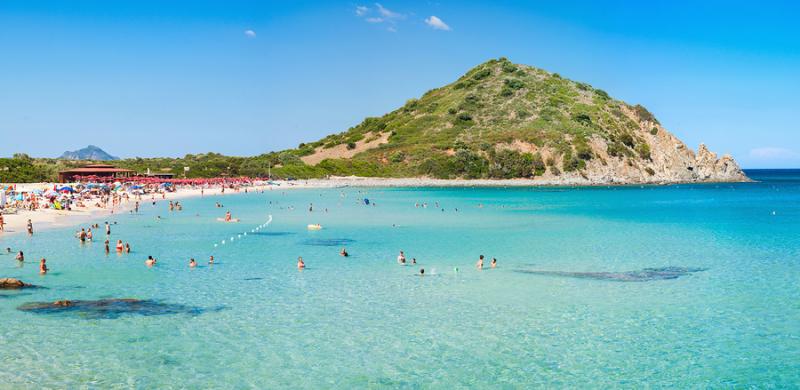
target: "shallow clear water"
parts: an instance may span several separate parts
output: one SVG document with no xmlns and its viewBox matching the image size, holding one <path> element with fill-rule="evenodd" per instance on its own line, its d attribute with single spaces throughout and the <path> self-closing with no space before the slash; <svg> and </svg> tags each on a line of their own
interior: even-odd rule
<svg viewBox="0 0 800 390">
<path fill-rule="evenodd" d="M 186 199 L 184 212 L 168 212 L 166 203 L 144 207 L 141 216 L 119 215 L 111 238 L 132 242 L 134 254 L 105 256 L 101 240 L 81 247 L 73 237 L 73 228 L 0 238 L 0 246 L 24 250 L 30 262 L 19 268 L 11 255 L 0 255 L 0 275 L 47 287 L 19 292 L 0 291 L 0 387 L 191 388 L 355 388 L 363 387 L 420 388 L 629 387 L 791 387 L 800 385 L 800 173 L 751 171 L 763 183 L 653 187 L 506 189 L 374 189 L 298 190 Z M 35 313 L 16 309 L 27 302 L 132 298 L 156 300 L 150 310 L 130 313 L 89 312 Z M 668 266 L 705 269 L 670 279 L 626 282 L 598 272 L 623 272 Z M 498 268 L 479 271 L 473 268 L 479 254 L 498 258 Z M 227 208 L 243 221 L 237 225 L 215 222 Z M 401 249 L 420 266 L 399 266 L 394 259 Z M 42 277 L 37 274 L 37 259 L 46 257 L 52 273 Z M 153 270 L 143 265 L 148 254 L 160 259 Z M 297 255 L 306 259 L 307 269 L 299 273 L 295 266 Z M 270 226 L 253 235 L 249 231 L 266 221 L 273 216 Z M 588 272 L 580 275 L 518 272 L 521 271 Z M 344 242 L 352 256 L 344 259 L 337 254 Z M 200 268 L 188 269 L 188 257 L 198 258 Z M 307 231 L 308 223 L 322 223 L 323 231 Z M 369 207 L 356 202 L 365 196 L 378 205 Z M 209 268 L 205 261 L 213 253 L 219 263 Z M 246 231 L 248 236 L 229 242 L 230 237 Z M 428 202 L 429 208 L 414 208 L 414 202 Z M 214 208 L 214 201 L 225 203 L 225 209 Z M 426 277 L 414 276 L 424 266 Z M 432 206 L 438 200 L 446 211 Z"/>
</svg>

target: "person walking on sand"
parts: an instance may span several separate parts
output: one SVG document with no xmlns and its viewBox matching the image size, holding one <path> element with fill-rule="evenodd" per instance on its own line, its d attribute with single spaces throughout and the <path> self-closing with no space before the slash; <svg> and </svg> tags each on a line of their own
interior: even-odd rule
<svg viewBox="0 0 800 390">
<path fill-rule="evenodd" d="M 40 261 L 40 274 L 44 275 L 45 274 L 48 272 L 48 268 L 46 264 L 46 259 L 44 258 L 43 257 Z"/>
<path fill-rule="evenodd" d="M 4 231 L 4 224 L 5 224 L 3 215 L 1 213 L 0 216 L 0 232 Z"/>
<path fill-rule="evenodd" d="M 476 268 L 480 270 L 483 269 L 484 257 L 484 255 L 480 255 L 479 258 L 479 259 L 476 264 Z"/>
</svg>

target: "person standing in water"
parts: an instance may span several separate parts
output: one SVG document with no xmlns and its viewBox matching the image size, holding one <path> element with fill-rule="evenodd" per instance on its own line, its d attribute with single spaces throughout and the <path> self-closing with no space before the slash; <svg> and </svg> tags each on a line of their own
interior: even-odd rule
<svg viewBox="0 0 800 390">
<path fill-rule="evenodd" d="M 46 264 L 46 259 L 44 258 L 43 257 L 40 261 L 40 274 L 44 275 L 45 274 L 48 272 L 48 268 Z"/>
<path fill-rule="evenodd" d="M 155 266 L 154 265 L 158 262 L 152 256 L 148 256 L 148 258 L 145 262 L 145 265 L 149 267 Z"/>
<path fill-rule="evenodd" d="M 478 262 L 476 264 L 476 268 L 480 270 L 483 269 L 484 257 L 484 255 L 480 255 L 479 258 Z"/>
<path fill-rule="evenodd" d="M 106 235 L 109 236 L 111 235 L 111 228 L 109 222 L 106 221 L 105 223 L 105 227 Z"/>
<path fill-rule="evenodd" d="M 194 258 L 190 258 L 189 267 L 191 268 L 195 268 L 197 264 L 196 263 L 195 259 Z"/>
<path fill-rule="evenodd" d="M 108 239 L 106 239 L 104 243 L 105 251 L 105 252 L 107 256 L 110 252 L 110 247 L 109 245 L 110 243 Z"/>
<path fill-rule="evenodd" d="M 299 270 L 303 270 L 305 268 L 305 264 L 302 258 L 303 257 L 298 257 L 297 267 Z"/>
<path fill-rule="evenodd" d="M 125 243 L 125 253 L 129 253 L 131 252 L 131 248 L 129 243 Z"/>
<path fill-rule="evenodd" d="M 212 254 L 209 258 L 208 264 L 211 265 L 213 265 L 215 260 L 213 255 Z"/>
<path fill-rule="evenodd" d="M 404 265 L 406 262 L 406 258 L 403 251 L 401 250 L 397 258 L 397 262 L 402 265 Z"/>
<path fill-rule="evenodd" d="M 24 262 L 24 255 L 23 251 L 19 251 L 15 258 L 17 261 Z"/>
<path fill-rule="evenodd" d="M 345 249 L 344 246 L 340 252 L 340 256 L 344 257 L 348 257 L 349 255 L 348 251 L 347 253 L 346 247 Z"/>
<path fill-rule="evenodd" d="M 30 236 L 34 235 L 33 234 L 33 227 L 31 219 L 28 219 L 27 222 L 27 231 Z"/>
<path fill-rule="evenodd" d="M 491 268 L 496 268 L 497 262 L 496 258 L 492 258 L 491 264 Z"/>
</svg>

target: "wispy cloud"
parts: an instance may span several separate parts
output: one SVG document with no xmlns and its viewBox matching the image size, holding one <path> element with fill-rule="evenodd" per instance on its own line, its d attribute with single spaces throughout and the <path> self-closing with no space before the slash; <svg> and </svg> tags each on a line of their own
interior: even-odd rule
<svg viewBox="0 0 800 390">
<path fill-rule="evenodd" d="M 380 4 L 379 3 L 375 3 L 375 5 L 379 14 L 385 19 L 389 20 L 394 19 L 403 19 L 404 17 L 405 16 L 401 14 L 390 10 L 384 7 Z"/>
<path fill-rule="evenodd" d="M 371 24 L 387 24 L 386 30 L 392 32 L 397 32 L 397 25 L 398 21 L 405 20 L 406 15 L 389 9 L 378 3 L 375 3 L 373 8 L 361 5 L 355 7 L 355 12 L 356 16 Z"/>
<path fill-rule="evenodd" d="M 452 30 L 451 29 L 449 25 L 448 25 L 438 17 L 436 16 L 430 16 L 429 18 L 425 19 L 425 23 L 429 26 L 437 30 L 448 31 Z"/>
<path fill-rule="evenodd" d="M 243 32 L 246 37 L 251 38 L 255 38 L 257 35 L 255 31 L 251 29 L 247 29 Z"/>
<path fill-rule="evenodd" d="M 791 160 L 800 159 L 800 154 L 792 150 L 784 148 L 778 147 L 761 147 L 750 150 L 749 155 L 752 158 L 760 160 Z"/>
</svg>

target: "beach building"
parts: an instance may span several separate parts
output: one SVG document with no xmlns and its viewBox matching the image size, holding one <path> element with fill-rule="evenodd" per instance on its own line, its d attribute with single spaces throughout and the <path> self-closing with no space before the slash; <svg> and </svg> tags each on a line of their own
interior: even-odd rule
<svg viewBox="0 0 800 390">
<path fill-rule="evenodd" d="M 73 182 L 82 177 L 87 177 L 92 176 L 100 178 L 127 178 L 133 176 L 135 172 L 131 170 L 116 167 L 112 165 L 104 164 L 90 164 L 77 168 L 61 171 L 58 173 L 59 182 Z"/>
</svg>

